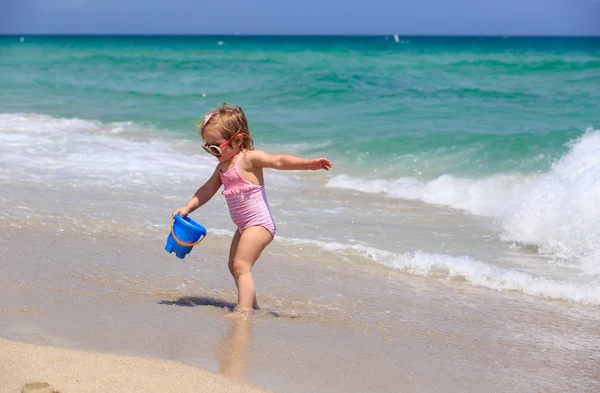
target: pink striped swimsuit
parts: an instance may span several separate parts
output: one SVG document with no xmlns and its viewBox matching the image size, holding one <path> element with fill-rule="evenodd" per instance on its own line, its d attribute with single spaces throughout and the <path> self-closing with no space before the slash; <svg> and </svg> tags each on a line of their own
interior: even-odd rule
<svg viewBox="0 0 600 393">
<path fill-rule="evenodd" d="M 260 226 L 265 227 L 275 238 L 276 227 L 271 214 L 267 199 L 264 185 L 257 185 L 248 181 L 241 176 L 238 170 L 238 166 L 240 159 L 234 167 L 226 172 L 220 172 L 220 177 L 225 189 L 221 194 L 225 196 L 230 212 L 231 218 L 241 234 L 247 228 L 253 226 Z"/>
</svg>

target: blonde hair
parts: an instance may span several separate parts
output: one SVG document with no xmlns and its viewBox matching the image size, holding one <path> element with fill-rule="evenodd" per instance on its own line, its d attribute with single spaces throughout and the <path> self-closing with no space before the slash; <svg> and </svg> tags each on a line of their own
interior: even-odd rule
<svg viewBox="0 0 600 393">
<path fill-rule="evenodd" d="M 202 123 L 198 123 L 199 132 L 203 139 L 205 129 L 212 129 L 216 128 L 225 140 L 230 138 L 235 134 L 242 134 L 242 139 L 241 146 L 243 150 L 254 150 L 254 142 L 250 134 L 246 117 L 242 109 L 238 106 L 232 107 L 224 101 L 219 107 L 207 113 Z"/>
</svg>

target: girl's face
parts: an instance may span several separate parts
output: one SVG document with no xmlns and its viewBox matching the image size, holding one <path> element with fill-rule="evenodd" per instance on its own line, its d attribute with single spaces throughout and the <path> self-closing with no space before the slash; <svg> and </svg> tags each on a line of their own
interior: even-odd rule
<svg viewBox="0 0 600 393">
<path fill-rule="evenodd" d="M 227 162 L 239 152 L 240 135 L 238 134 L 227 140 L 223 138 L 223 137 L 217 129 L 209 128 L 204 130 L 203 137 L 206 143 L 203 147 L 206 150 L 214 156 L 221 162 Z"/>
</svg>

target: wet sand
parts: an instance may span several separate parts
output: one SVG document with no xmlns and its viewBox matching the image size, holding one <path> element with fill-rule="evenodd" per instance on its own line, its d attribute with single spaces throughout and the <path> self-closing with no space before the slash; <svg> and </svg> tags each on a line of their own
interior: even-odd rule
<svg viewBox="0 0 600 393">
<path fill-rule="evenodd" d="M 182 261 L 163 251 L 164 241 L 144 238 L 124 239 L 118 236 L 89 236 L 67 231 L 4 227 L 0 239 L 0 337 L 18 342 L 88 352 L 83 357 L 97 363 L 105 354 L 142 357 L 134 360 L 162 368 L 161 358 L 180 372 L 190 366 L 200 367 L 199 379 L 218 373 L 227 378 L 275 392 L 389 392 L 412 391 L 441 392 L 476 392 L 553 391 L 594 392 L 600 391 L 600 337 L 598 309 L 575 304 L 538 300 L 519 293 L 504 293 L 468 287 L 458 282 L 446 282 L 333 261 L 314 263 L 293 258 L 276 246 L 262 257 L 254 270 L 260 302 L 266 308 L 249 321 L 227 319 L 236 297 L 225 263 L 225 250 L 219 242 L 205 242 Z M 2 348 L 10 348 L 13 355 L 4 358 L 2 372 L 12 387 L 1 385 L 2 392 L 18 391 L 24 383 L 46 377 L 35 370 L 52 365 L 24 367 L 20 375 L 6 366 L 13 359 L 26 359 L 32 347 L 2 341 Z M 90 391 L 70 384 L 43 380 L 62 392 Z M 123 358 L 118 357 L 101 372 L 107 378 L 117 378 L 121 369 L 115 365 Z M 166 384 L 162 392 L 178 392 L 187 390 Z M 95 367 L 91 363 L 80 363 L 90 373 Z M 102 387 L 89 381 L 89 389 Z M 215 379 L 215 386 L 226 387 Z"/>
</svg>

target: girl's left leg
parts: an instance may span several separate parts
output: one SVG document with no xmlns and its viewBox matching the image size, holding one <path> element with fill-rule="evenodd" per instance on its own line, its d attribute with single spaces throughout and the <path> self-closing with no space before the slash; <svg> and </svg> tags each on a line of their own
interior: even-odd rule
<svg viewBox="0 0 600 393">
<path fill-rule="evenodd" d="M 238 303 L 237 308 L 242 309 L 251 310 L 255 304 L 255 285 L 254 280 L 251 274 L 251 270 L 260 255 L 264 249 L 273 239 L 271 233 L 265 228 L 261 226 L 254 226 L 245 229 L 240 237 L 234 254 L 232 267 L 233 273 L 238 291 Z"/>
</svg>

